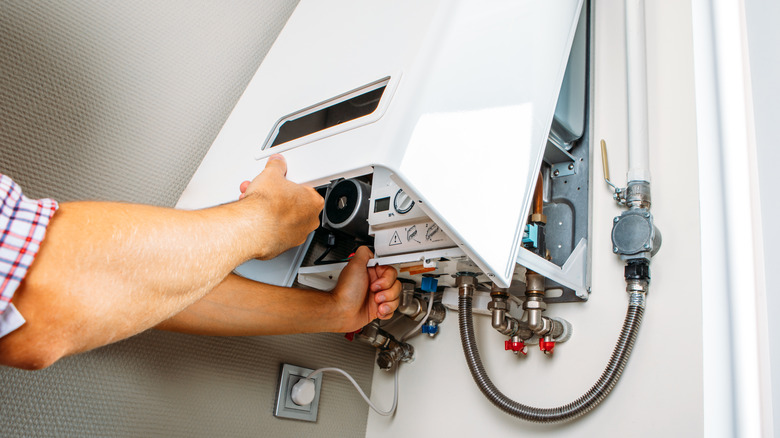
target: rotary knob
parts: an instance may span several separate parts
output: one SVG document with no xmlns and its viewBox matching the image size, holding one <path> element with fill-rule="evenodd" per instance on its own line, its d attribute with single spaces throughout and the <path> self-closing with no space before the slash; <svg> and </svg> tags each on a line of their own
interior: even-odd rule
<svg viewBox="0 0 780 438">
<path fill-rule="evenodd" d="M 401 189 L 395 194 L 394 200 L 394 208 L 397 213 L 401 214 L 405 214 L 409 212 L 414 206 L 414 202 L 412 198 Z"/>
</svg>

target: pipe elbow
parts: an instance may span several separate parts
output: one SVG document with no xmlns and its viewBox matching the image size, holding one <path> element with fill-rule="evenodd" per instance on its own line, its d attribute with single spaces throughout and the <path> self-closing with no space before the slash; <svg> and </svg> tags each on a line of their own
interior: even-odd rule
<svg viewBox="0 0 780 438">
<path fill-rule="evenodd" d="M 414 299 L 409 303 L 404 303 L 400 304 L 397 310 L 402 314 L 409 317 L 413 318 L 418 315 L 422 311 L 422 307 L 419 301 Z"/>
<path fill-rule="evenodd" d="M 493 310 L 492 315 L 492 327 L 499 332 L 503 332 L 506 328 L 507 324 L 507 320 L 505 317 L 505 312 L 500 310 Z"/>
<path fill-rule="evenodd" d="M 397 311 L 404 315 L 414 319 L 422 313 L 423 309 L 420 300 L 414 297 L 414 286 L 404 282 L 400 301 Z"/>
</svg>

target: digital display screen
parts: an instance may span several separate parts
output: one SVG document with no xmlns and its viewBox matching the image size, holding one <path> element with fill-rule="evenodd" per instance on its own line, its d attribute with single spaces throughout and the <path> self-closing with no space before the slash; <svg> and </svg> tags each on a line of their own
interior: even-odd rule
<svg viewBox="0 0 780 438">
<path fill-rule="evenodd" d="M 375 206 L 374 211 L 375 213 L 382 212 L 389 210 L 390 204 L 390 197 L 384 197 L 386 198 L 377 199 L 375 202 Z"/>
</svg>

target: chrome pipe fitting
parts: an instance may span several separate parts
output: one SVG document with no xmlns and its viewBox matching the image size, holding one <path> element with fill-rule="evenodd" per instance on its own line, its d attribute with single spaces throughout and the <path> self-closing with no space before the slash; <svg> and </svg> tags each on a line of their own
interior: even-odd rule
<svg viewBox="0 0 780 438">
<path fill-rule="evenodd" d="M 458 288 L 459 293 L 459 297 L 472 297 L 474 292 L 476 288 L 477 283 L 476 274 L 470 273 L 458 273 L 456 277 L 456 285 Z"/>
</svg>

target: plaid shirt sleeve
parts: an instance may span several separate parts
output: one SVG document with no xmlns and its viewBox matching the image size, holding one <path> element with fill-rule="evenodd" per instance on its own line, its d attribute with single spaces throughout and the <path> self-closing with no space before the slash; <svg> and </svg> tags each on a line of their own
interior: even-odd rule
<svg viewBox="0 0 780 438">
<path fill-rule="evenodd" d="M 51 199 L 31 200 L 23 195 L 20 187 L 7 176 L 0 174 L 0 316 L 7 310 L 14 293 L 25 276 L 39 250 L 40 245 L 44 237 L 47 225 L 58 207 L 57 202 Z"/>
</svg>

